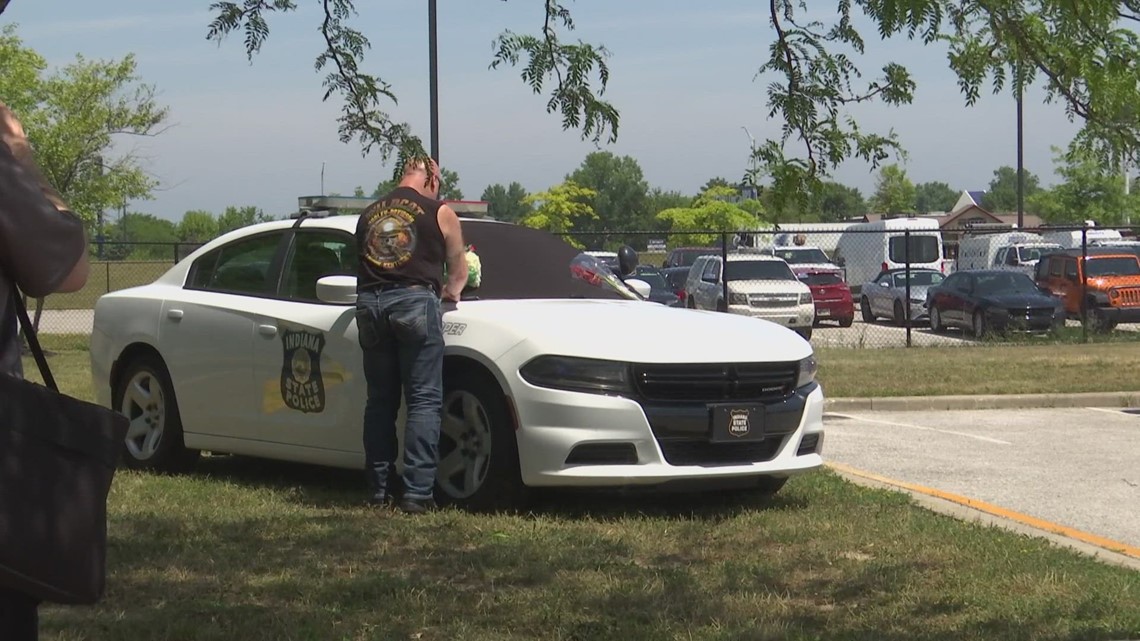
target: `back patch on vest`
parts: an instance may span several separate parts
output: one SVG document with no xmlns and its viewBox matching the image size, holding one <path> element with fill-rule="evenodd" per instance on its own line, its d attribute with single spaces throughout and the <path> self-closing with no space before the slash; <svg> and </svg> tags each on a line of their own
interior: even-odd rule
<svg viewBox="0 0 1140 641">
<path fill-rule="evenodd" d="M 417 232 L 414 220 L 425 213 L 417 203 L 407 199 L 394 199 L 369 214 L 367 220 L 367 229 L 364 247 L 364 256 L 371 263 L 380 269 L 393 269 L 404 265 L 410 260 L 417 244 Z"/>
</svg>

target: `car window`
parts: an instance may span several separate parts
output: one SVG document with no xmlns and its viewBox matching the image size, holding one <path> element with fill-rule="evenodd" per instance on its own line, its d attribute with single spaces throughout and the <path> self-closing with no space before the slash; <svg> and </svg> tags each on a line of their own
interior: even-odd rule
<svg viewBox="0 0 1140 641">
<path fill-rule="evenodd" d="M 716 279 L 719 277 L 718 262 L 709 259 L 706 263 L 702 272 L 702 279 Z"/>
<path fill-rule="evenodd" d="M 1078 280 L 1077 263 L 1075 259 L 1065 261 L 1065 277 L 1072 280 Z"/>
<path fill-rule="evenodd" d="M 1140 265 L 1135 258 L 1121 257 L 1108 257 L 1088 260 L 1086 264 L 1086 275 L 1089 277 L 1112 276 L 1127 276 L 1140 275 Z"/>
<path fill-rule="evenodd" d="M 817 249 L 809 249 L 798 248 L 794 249 L 776 249 L 771 253 L 791 264 L 802 264 L 825 263 L 831 262 L 821 250 Z"/>
<path fill-rule="evenodd" d="M 814 286 L 839 285 L 843 283 L 842 279 L 838 274 L 832 273 L 808 273 L 800 276 L 800 280 L 810 286 Z"/>
<path fill-rule="evenodd" d="M 1006 273 L 990 274 L 978 277 L 976 292 L 980 295 L 1008 293 L 1024 293 L 1036 291 L 1036 286 L 1026 274 L 1011 271 Z"/>
<path fill-rule="evenodd" d="M 1058 277 L 1062 276 L 1062 259 L 1055 258 L 1050 261 L 1049 275 L 1053 277 Z M 1073 265 L 1075 271 L 1075 262 Z"/>
<path fill-rule="evenodd" d="M 910 254 L 909 258 L 911 263 L 931 263 L 940 259 L 938 240 L 935 236 L 914 234 L 909 237 Z M 905 263 L 907 258 L 907 238 L 903 236 L 892 236 L 889 240 L 888 250 L 890 260 L 895 263 Z"/>
<path fill-rule="evenodd" d="M 221 247 L 198 259 L 193 267 L 187 287 L 219 292 L 258 295 L 269 295 L 273 293 L 269 277 L 270 267 L 284 232 L 276 232 L 239 240 Z"/>
<path fill-rule="evenodd" d="M 331 230 L 312 230 L 298 232 L 286 257 L 281 286 L 281 296 L 291 300 L 319 302 L 316 293 L 316 283 L 321 277 L 332 275 L 355 275 L 357 258 L 355 239 L 349 233 Z"/>
</svg>

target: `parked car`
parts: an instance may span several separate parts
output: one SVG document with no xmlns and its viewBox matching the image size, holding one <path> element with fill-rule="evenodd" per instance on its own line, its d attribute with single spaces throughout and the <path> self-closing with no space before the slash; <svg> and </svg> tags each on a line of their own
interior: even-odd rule
<svg viewBox="0 0 1140 641">
<path fill-rule="evenodd" d="M 782 325 L 799 333 L 806 339 L 810 339 L 815 317 L 815 308 L 810 288 L 798 280 L 786 262 L 773 256 L 754 253 L 733 253 L 728 255 L 728 267 L 722 270 L 723 260 L 720 255 L 702 256 L 692 266 L 686 286 L 686 305 L 693 309 L 721 311 L 763 319 Z M 726 287 L 728 291 L 727 301 L 724 294 Z"/>
<path fill-rule="evenodd" d="M 673 267 L 669 268 L 663 268 L 661 272 L 672 292 L 679 297 L 679 306 L 685 306 L 685 301 L 687 297 L 686 287 L 686 283 L 691 267 Z"/>
<path fill-rule="evenodd" d="M 635 271 L 635 277 L 649 284 L 650 290 L 648 300 L 669 306 L 682 306 L 681 298 L 673 291 L 660 270 L 654 267 L 640 264 Z"/>
<path fill-rule="evenodd" d="M 963 328 L 971 331 L 974 336 L 979 338 L 990 332 L 1002 332 L 1011 330 L 1040 331 L 1054 330 L 1064 325 L 1065 315 L 1061 302 L 1037 285 L 1032 278 L 1022 272 L 1003 269 L 957 271 L 926 291 L 931 330 L 937 333 L 951 327 Z"/>
<path fill-rule="evenodd" d="M 928 318 L 926 293 L 929 287 L 936 286 L 943 282 L 945 277 L 940 271 L 932 269 L 914 268 L 910 269 L 910 293 L 909 302 L 907 296 L 907 270 L 904 268 L 885 271 L 871 281 L 863 285 L 860 290 L 860 305 L 863 322 L 871 323 L 880 318 L 888 319 L 900 327 L 906 324 L 906 309 L 909 304 L 911 322 Z"/>
<path fill-rule="evenodd" d="M 716 254 L 721 254 L 721 249 L 718 247 L 679 247 L 671 250 L 662 264 L 662 268 L 681 267 L 688 267 L 692 266 L 696 259 L 701 256 Z"/>
<path fill-rule="evenodd" d="M 816 246 L 796 245 L 789 245 L 785 246 L 769 246 L 761 249 L 762 253 L 770 254 L 785 260 L 799 276 L 801 269 L 833 269 L 838 271 L 839 267 L 831 260 L 823 250 Z"/>
<path fill-rule="evenodd" d="M 853 324 L 855 309 L 852 295 L 850 289 L 839 270 L 819 268 L 799 270 L 793 268 L 799 279 L 807 285 L 811 292 L 815 307 L 814 325 L 818 326 L 821 321 L 834 320 L 842 327 L 849 327 Z"/>
<path fill-rule="evenodd" d="M 483 219 L 461 219 L 462 233 L 481 258 L 481 285 L 445 307 L 441 322 L 445 339 L 444 396 L 436 500 L 474 509 L 518 503 L 529 488 L 548 486 L 614 487 L 704 484 L 777 492 L 789 477 L 821 467 L 824 400 L 811 344 L 786 328 L 729 314 L 704 314 L 650 303 L 634 295 L 633 265 L 620 265 L 620 278 L 555 235 L 523 226 Z M 93 390 L 97 402 L 123 413 L 132 421 L 122 454 L 126 467 L 174 471 L 188 469 L 203 450 L 363 470 L 361 420 L 366 394 L 355 319 L 356 215 L 341 215 L 266 222 L 231 231 L 202 246 L 150 284 L 105 294 L 96 301 L 90 351 Z"/>
<path fill-rule="evenodd" d="M 1088 248 L 1086 257 L 1081 249 L 1068 250 L 1043 255 L 1038 263 L 1034 281 L 1061 300 L 1068 318 L 1081 319 L 1087 314 L 1088 325 L 1098 331 L 1109 331 L 1119 323 L 1140 322 L 1140 258 L 1134 253 L 1120 248 L 1105 247 L 1101 248 Z"/>
</svg>

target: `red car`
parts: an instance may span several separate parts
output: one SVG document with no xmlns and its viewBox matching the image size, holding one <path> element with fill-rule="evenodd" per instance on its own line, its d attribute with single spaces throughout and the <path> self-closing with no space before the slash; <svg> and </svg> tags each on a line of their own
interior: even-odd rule
<svg viewBox="0 0 1140 641">
<path fill-rule="evenodd" d="M 814 268 L 798 269 L 793 268 L 798 278 L 809 286 L 815 304 L 815 326 L 824 320 L 835 320 L 842 327 L 850 327 L 854 321 L 855 307 L 850 288 L 844 280 L 840 270 Z"/>
</svg>

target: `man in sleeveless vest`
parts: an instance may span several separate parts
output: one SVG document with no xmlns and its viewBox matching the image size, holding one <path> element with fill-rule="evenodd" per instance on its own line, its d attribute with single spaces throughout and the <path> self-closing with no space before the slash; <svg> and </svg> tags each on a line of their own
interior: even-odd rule
<svg viewBox="0 0 1140 641">
<path fill-rule="evenodd" d="M 443 338 L 441 300 L 458 301 L 469 274 L 460 224 L 456 213 L 438 198 L 441 172 L 435 162 L 412 161 L 406 165 L 399 185 L 360 213 L 356 234 L 359 261 L 356 317 L 367 388 L 367 399 L 363 421 L 363 440 L 370 502 L 379 506 L 394 502 L 395 464 L 398 444 L 396 421 L 402 399 L 406 405 L 403 488 L 399 509 L 418 514 L 433 508 L 442 401 Z M 445 262 L 449 278 L 442 279 Z"/>
</svg>

